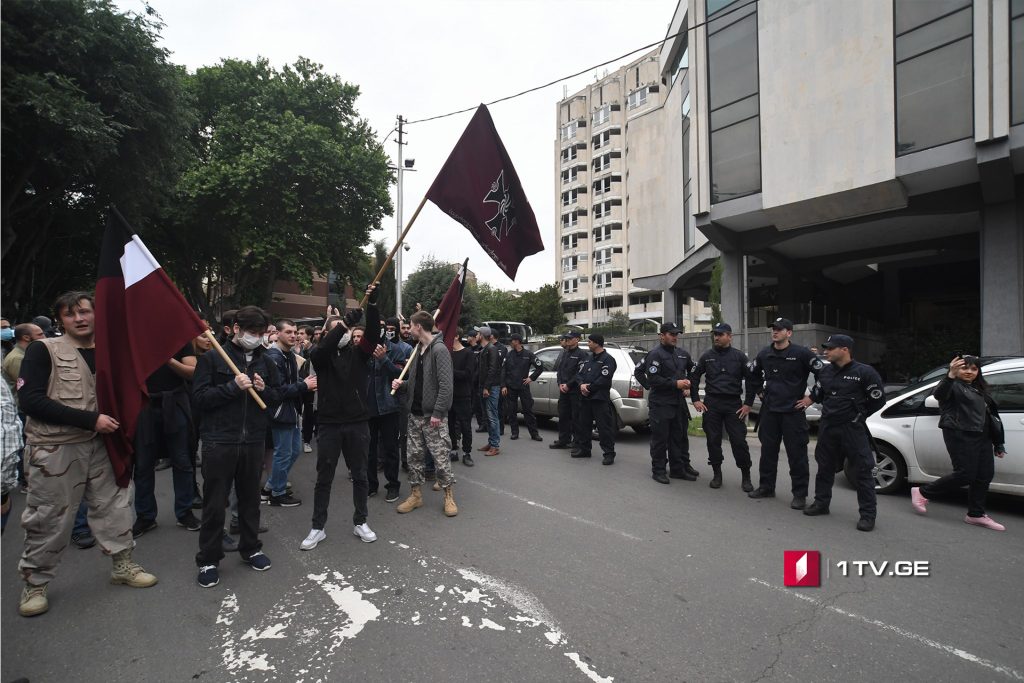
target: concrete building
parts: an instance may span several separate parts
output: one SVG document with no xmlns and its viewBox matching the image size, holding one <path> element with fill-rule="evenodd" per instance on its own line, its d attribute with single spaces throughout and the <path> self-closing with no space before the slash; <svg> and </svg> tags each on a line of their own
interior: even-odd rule
<svg viewBox="0 0 1024 683">
<path fill-rule="evenodd" d="M 779 314 L 804 324 L 844 330 L 878 341 L 898 330 L 915 330 L 938 339 L 972 329 L 982 354 L 1024 354 L 1024 0 L 684 0 L 678 6 L 658 58 L 662 130 L 657 141 L 638 131 L 629 153 L 642 148 L 652 155 L 679 156 L 662 170 L 644 169 L 648 182 L 656 171 L 676 190 L 664 195 L 661 218 L 638 219 L 628 234 L 629 288 L 659 293 L 668 311 L 692 297 L 707 299 L 713 263 L 722 259 L 722 315 L 739 331 L 761 328 Z"/>
</svg>

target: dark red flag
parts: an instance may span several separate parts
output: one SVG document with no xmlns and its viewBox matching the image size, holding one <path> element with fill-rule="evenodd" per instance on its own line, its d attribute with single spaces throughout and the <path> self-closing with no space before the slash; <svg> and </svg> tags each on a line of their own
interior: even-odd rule
<svg viewBox="0 0 1024 683">
<path fill-rule="evenodd" d="M 132 478 L 133 442 L 138 416 L 147 398 L 146 379 L 192 339 L 206 331 L 206 326 L 185 300 L 153 256 L 117 210 L 112 208 L 108 220 L 101 252 L 95 298 L 96 350 L 96 385 L 99 411 L 112 417 L 120 423 L 120 429 L 104 437 L 119 487 L 127 487 Z"/>
<path fill-rule="evenodd" d="M 523 259 L 544 249 L 536 218 L 523 190 L 522 185 L 485 105 L 480 105 L 458 142 L 427 193 L 428 199 L 467 228 L 500 268 L 514 280 L 519 265 Z"/>
<path fill-rule="evenodd" d="M 444 343 L 448 349 L 452 351 L 460 317 L 468 263 L 468 258 L 459 269 L 455 278 L 439 304 L 437 314 L 435 318 L 435 325 L 443 334 Z"/>
</svg>

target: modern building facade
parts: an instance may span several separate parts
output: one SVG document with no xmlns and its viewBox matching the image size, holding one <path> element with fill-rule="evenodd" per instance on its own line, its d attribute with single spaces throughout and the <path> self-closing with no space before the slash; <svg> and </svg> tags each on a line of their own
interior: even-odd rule
<svg viewBox="0 0 1024 683">
<path fill-rule="evenodd" d="M 629 228 L 625 289 L 661 293 L 662 306 L 669 311 L 693 297 L 707 300 L 714 263 L 722 263 L 722 313 L 738 332 L 763 326 L 777 315 L 880 339 L 901 329 L 954 337 L 957 330 L 974 329 L 982 354 L 1024 354 L 1024 0 L 682 0 L 657 58 L 661 129 L 656 139 L 630 143 L 630 154 L 642 147 L 666 157 L 645 173 L 660 173 L 670 187 L 661 191 L 662 220 L 639 220 Z"/>
</svg>

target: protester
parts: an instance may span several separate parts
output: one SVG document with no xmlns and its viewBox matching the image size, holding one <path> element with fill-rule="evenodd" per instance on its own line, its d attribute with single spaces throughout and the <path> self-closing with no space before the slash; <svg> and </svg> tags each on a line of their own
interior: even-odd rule
<svg viewBox="0 0 1024 683">
<path fill-rule="evenodd" d="M 47 338 L 52 338 L 60 335 L 60 333 L 54 328 L 53 321 L 47 316 L 40 315 L 33 318 L 32 323 L 39 327 L 43 332 L 44 336 Z"/>
<path fill-rule="evenodd" d="M 21 363 L 24 357 L 25 350 L 31 342 L 45 338 L 42 329 L 33 323 L 24 323 L 16 326 L 12 331 L 14 346 L 4 357 L 2 365 L 3 376 L 12 392 L 16 391 L 17 380 L 20 374 Z"/>
<path fill-rule="evenodd" d="M 5 529 L 12 504 L 9 493 L 18 485 L 18 474 L 19 460 L 23 447 L 23 425 L 17 413 L 13 392 L 6 384 L 0 383 L 0 429 L 2 429 L 2 439 L 0 439 L 0 478 L 2 482 L 0 486 L 0 505 L 2 505 L 2 517 L 0 517 L 0 534 Z"/>
<path fill-rule="evenodd" d="M 370 417 L 369 422 L 370 437 L 367 468 L 368 486 L 368 496 L 376 496 L 379 486 L 379 471 L 383 472 L 386 480 L 385 491 L 385 502 L 396 502 L 400 493 L 398 436 L 401 407 L 399 398 L 392 394 L 390 383 L 399 376 L 411 353 L 411 347 L 399 338 L 397 332 L 398 318 L 389 318 L 386 322 L 382 343 L 378 344 L 368 365 L 369 377 L 366 394 L 366 403 Z"/>
<path fill-rule="evenodd" d="M 13 347 L 14 343 L 15 335 L 13 327 L 8 319 L 4 318 L 0 318 L 0 348 L 5 356 Z"/>
<path fill-rule="evenodd" d="M 54 308 L 66 334 L 34 342 L 27 347 L 21 369 L 19 394 L 20 406 L 28 417 L 25 431 L 28 448 L 27 474 L 29 489 L 21 522 L 26 534 L 19 570 L 25 583 L 18 612 L 23 616 L 35 616 L 48 610 L 47 588 L 63 555 L 80 501 L 86 500 L 93 531 L 104 553 L 113 557 L 112 583 L 137 587 L 150 587 L 158 580 L 132 560 L 132 488 L 118 488 L 102 435 L 116 431 L 121 425 L 111 417 L 98 412 L 95 378 L 95 317 L 93 297 L 85 292 L 68 292 L 57 298 Z"/>
<path fill-rule="evenodd" d="M 487 326 L 479 328 L 482 349 L 480 353 L 478 373 L 478 391 L 482 397 L 484 404 L 488 422 L 488 441 L 484 446 L 478 449 L 487 456 L 497 456 L 500 451 L 500 423 L 499 404 L 502 367 L 501 358 L 496 344 L 493 340 L 492 330 Z"/>
<path fill-rule="evenodd" d="M 312 441 L 316 428 L 316 392 L 308 392 L 303 394 L 302 415 L 302 448 L 304 453 L 312 453 Z M 310 326 L 305 326 L 300 329 L 306 339 L 300 351 L 301 356 L 309 361 L 312 350 L 319 342 L 319 331 Z M 307 362 L 300 369 L 300 380 L 308 376 L 316 376 L 311 362 Z"/>
<path fill-rule="evenodd" d="M 229 492 L 233 484 L 237 495 L 240 539 L 237 548 L 243 562 L 259 572 L 271 568 L 271 561 L 263 552 L 259 536 L 260 479 L 265 437 L 271 415 L 280 401 L 280 381 L 276 368 L 260 344 L 269 324 L 268 314 L 256 306 L 245 306 L 235 313 L 231 341 L 222 347 L 239 370 L 236 375 L 219 353 L 207 353 L 200 357 L 193 380 L 195 401 L 203 413 L 201 428 L 204 508 L 196 563 L 199 568 L 197 580 L 203 588 L 219 584 L 219 564 L 224 555 L 222 535 Z M 248 390 L 253 389 L 267 405 L 261 410 Z"/>
<path fill-rule="evenodd" d="M 453 372 L 453 401 L 449 416 L 449 424 L 452 443 L 451 458 L 454 463 L 459 460 L 458 449 L 461 444 L 462 452 L 462 463 L 469 468 L 475 464 L 472 458 L 472 424 L 473 408 L 472 404 L 476 382 L 476 357 L 473 349 L 465 345 L 463 338 L 468 342 L 468 338 L 456 336 L 453 346 L 452 358 Z"/>
</svg>

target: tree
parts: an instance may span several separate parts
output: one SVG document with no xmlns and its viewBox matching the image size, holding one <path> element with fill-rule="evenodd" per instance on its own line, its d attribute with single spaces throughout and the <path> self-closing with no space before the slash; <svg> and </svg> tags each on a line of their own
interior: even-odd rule
<svg viewBox="0 0 1024 683">
<path fill-rule="evenodd" d="M 232 305 L 246 303 L 269 304 L 274 280 L 287 279 L 309 288 L 312 273 L 336 272 L 349 279 L 362 268 L 370 232 L 391 209 L 388 188 L 393 179 L 385 152 L 367 122 L 359 118 L 355 106 L 359 88 L 323 72 L 321 66 L 303 58 L 277 71 L 263 58 L 256 61 L 225 60 L 215 66 L 201 68 L 187 80 L 198 111 L 198 123 L 192 136 L 198 153 L 178 184 L 176 201 L 166 216 L 173 227 L 164 234 L 169 267 L 183 283 L 189 295 L 204 308 L 212 308 L 221 295 Z"/>
<path fill-rule="evenodd" d="M 552 332 L 558 327 L 565 324 L 566 318 L 562 308 L 559 288 L 557 284 L 549 284 L 523 294 L 516 300 L 514 309 L 517 317 L 511 319 L 522 321 L 531 326 L 536 333 L 545 333 Z"/>
<path fill-rule="evenodd" d="M 49 0 L 45 2 L 13 2 L 4 4 L 2 19 L 2 208 L 3 302 L 18 319 L 46 310 L 58 291 L 73 287 L 93 287 L 106 207 L 113 202 L 140 229 L 147 225 L 154 209 L 169 192 L 188 157 L 187 132 L 194 120 L 189 97 L 183 86 L 184 70 L 168 62 L 168 51 L 155 46 L 161 24 L 152 9 L 144 15 L 117 12 L 109 0 Z"/>
<path fill-rule="evenodd" d="M 395 268 L 393 260 L 382 276 L 378 285 L 376 298 L 379 311 L 385 318 L 394 315 L 396 307 L 396 291 Z M 383 239 L 374 243 L 374 251 L 372 273 L 367 282 L 377 274 L 387 258 L 389 251 Z"/>
<path fill-rule="evenodd" d="M 479 283 L 476 288 L 478 303 L 477 311 L 480 319 L 477 323 L 488 320 L 511 320 L 516 321 L 520 320 L 520 308 L 517 301 L 509 292 L 493 287 L 486 283 Z"/>
<path fill-rule="evenodd" d="M 458 265 L 446 263 L 431 255 L 427 255 L 421 260 L 417 270 L 410 275 L 403 287 L 404 316 L 408 318 L 415 309 L 417 303 L 421 304 L 423 310 L 433 314 L 456 275 Z M 459 325 L 464 329 L 479 322 L 478 315 L 476 289 L 467 283 L 465 288 Z"/>
</svg>

